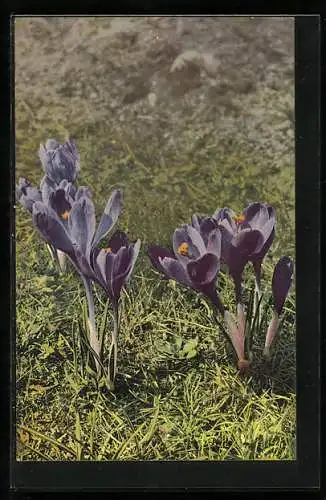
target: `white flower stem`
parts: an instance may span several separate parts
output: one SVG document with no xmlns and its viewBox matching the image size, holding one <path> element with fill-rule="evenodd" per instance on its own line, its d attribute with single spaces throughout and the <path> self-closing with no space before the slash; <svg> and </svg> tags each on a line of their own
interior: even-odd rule
<svg viewBox="0 0 326 500">
<path fill-rule="evenodd" d="M 98 357 L 100 359 L 100 344 L 96 328 L 95 313 L 93 295 L 91 287 L 91 281 L 87 278 L 81 275 L 82 280 L 85 288 L 88 305 L 88 324 L 90 336 L 89 337 L 90 345 Z M 94 354 L 94 359 L 96 368 L 98 375 L 100 372 L 100 365 L 96 356 Z"/>
<path fill-rule="evenodd" d="M 245 334 L 245 327 L 246 319 L 245 315 L 244 308 L 243 304 L 239 302 L 237 305 L 237 322 L 239 331 L 243 336 L 244 338 Z"/>
<path fill-rule="evenodd" d="M 224 314 L 224 319 L 227 326 L 228 333 L 231 341 L 236 353 L 239 360 L 243 360 L 245 355 L 244 350 L 244 336 L 239 329 L 233 316 L 230 312 L 226 310 Z"/>
<path fill-rule="evenodd" d="M 66 261 L 67 257 L 66 254 L 59 250 L 57 250 L 57 256 L 59 264 L 60 270 L 63 272 L 65 272 L 66 268 Z"/>
<path fill-rule="evenodd" d="M 264 351 L 263 352 L 264 356 L 268 357 L 270 348 L 278 329 L 280 324 L 280 319 L 278 314 L 275 310 L 274 313 L 270 323 L 266 334 Z"/>
<path fill-rule="evenodd" d="M 257 309 L 259 306 L 260 301 L 262 293 L 261 292 L 260 280 L 256 279 L 258 278 L 256 276 L 255 283 L 254 299 L 253 308 L 253 314 L 255 317 Z M 260 312 L 258 309 L 257 316 L 257 323 L 260 324 Z"/>
</svg>

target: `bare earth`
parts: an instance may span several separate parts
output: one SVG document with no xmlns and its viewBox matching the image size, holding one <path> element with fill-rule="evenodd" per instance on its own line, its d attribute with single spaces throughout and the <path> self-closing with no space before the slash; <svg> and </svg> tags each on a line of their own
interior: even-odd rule
<svg viewBox="0 0 326 500">
<path fill-rule="evenodd" d="M 145 145 L 165 156 L 176 160 L 188 158 L 200 161 L 218 144 L 227 145 L 230 141 L 262 157 L 265 166 L 285 159 L 289 165 L 294 163 L 294 22 L 292 18 L 204 17 L 183 18 L 181 22 L 176 17 L 107 17 L 89 18 L 48 17 L 44 18 L 17 18 L 15 24 L 15 64 L 17 131 L 32 133 L 32 123 L 56 122 L 69 131 L 73 124 L 93 124 L 106 123 L 112 132 L 112 137 L 119 137 L 138 150 Z"/>
</svg>

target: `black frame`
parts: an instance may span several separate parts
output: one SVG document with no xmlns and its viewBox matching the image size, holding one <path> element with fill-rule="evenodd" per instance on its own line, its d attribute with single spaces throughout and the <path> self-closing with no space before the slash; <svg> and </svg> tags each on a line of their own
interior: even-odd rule
<svg viewBox="0 0 326 500">
<path fill-rule="evenodd" d="M 99 491 L 140 489 L 153 490 L 160 488 L 172 490 L 226 490 L 280 489 L 285 490 L 319 489 L 320 483 L 320 417 L 320 392 L 319 388 L 320 378 L 319 358 L 320 344 L 320 253 L 319 249 L 320 213 L 319 185 L 320 179 L 320 121 L 319 117 L 320 97 L 320 72 L 319 68 L 320 50 L 320 21 L 317 15 L 299 16 L 295 20 L 295 33 L 296 77 L 295 84 L 296 100 L 295 104 L 296 122 L 296 268 L 297 326 L 297 461 L 258 462 L 250 461 L 220 462 L 173 462 L 31 462 L 17 462 L 11 455 L 10 487 L 17 491 Z M 11 258 L 12 285 L 14 281 L 14 254 Z M 11 175 L 11 192 L 14 193 L 14 175 Z M 11 379 L 15 380 L 13 354 Z M 12 287 L 12 304 L 15 309 L 14 291 Z M 11 430 L 13 440 L 15 428 L 12 421 Z M 11 133 L 12 153 L 14 149 L 14 139 Z M 12 337 L 14 341 L 14 326 L 12 322 Z M 14 392 L 12 392 L 12 405 L 14 405 Z"/>
</svg>

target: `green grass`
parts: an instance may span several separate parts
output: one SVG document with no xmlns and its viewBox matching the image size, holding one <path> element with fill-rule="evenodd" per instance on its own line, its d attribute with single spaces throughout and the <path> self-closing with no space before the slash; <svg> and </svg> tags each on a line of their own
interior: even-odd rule
<svg viewBox="0 0 326 500">
<path fill-rule="evenodd" d="M 263 331 L 254 341 L 255 358 L 248 377 L 239 376 L 233 353 L 216 324 L 212 320 L 208 305 L 204 299 L 160 277 L 150 266 L 143 247 L 130 285 L 123 295 L 121 332 L 119 342 L 119 369 L 115 394 L 109 393 L 105 387 L 98 389 L 92 376 L 81 368 L 81 348 L 78 328 L 84 297 L 82 285 L 72 271 L 60 276 L 50 260 L 44 244 L 33 228 L 29 215 L 19 205 L 16 218 L 17 302 L 17 405 L 17 460 L 237 460 L 242 459 L 269 460 L 295 459 L 296 411 L 295 388 L 295 315 L 293 290 L 286 304 L 285 319 L 270 362 L 262 361 Z M 81 171 L 79 185 L 90 185 L 99 218 L 113 187 L 124 187 L 125 204 L 118 226 L 127 231 L 132 239 L 141 238 L 143 245 L 150 242 L 169 244 L 175 227 L 190 220 L 192 213 L 211 213 L 218 207 L 228 205 L 239 211 L 251 201 L 267 201 L 277 210 L 277 237 L 264 265 L 264 291 L 269 301 L 272 266 L 281 254 L 294 255 L 294 168 L 284 160 L 280 164 L 266 165 L 263 158 L 253 158 L 249 151 L 238 150 L 235 143 L 218 147 L 199 162 L 162 157 L 148 145 L 128 145 L 99 122 L 91 127 L 76 127 L 69 132 L 76 137 L 81 153 Z M 24 119 L 20 110 L 20 128 L 17 134 L 17 178 L 23 175 L 36 184 L 40 181 L 41 173 L 36 153 L 40 142 L 51 136 L 63 139 L 64 129 L 33 126 L 28 137 L 21 135 Z M 232 283 L 223 274 L 220 280 L 221 296 L 225 303 L 234 308 Z M 97 290 L 97 315 L 99 322 L 106 303 L 101 291 Z M 249 268 L 246 274 L 246 294 L 250 289 L 253 278 Z M 186 345 L 192 341 L 196 352 L 188 358 Z M 111 323 L 109 317 L 107 336 L 109 342 Z"/>
</svg>

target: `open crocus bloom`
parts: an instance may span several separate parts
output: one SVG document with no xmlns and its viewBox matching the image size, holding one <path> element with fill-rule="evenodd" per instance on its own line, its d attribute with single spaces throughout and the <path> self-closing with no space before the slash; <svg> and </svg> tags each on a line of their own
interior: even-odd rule
<svg viewBox="0 0 326 500">
<path fill-rule="evenodd" d="M 221 242 L 221 233 L 219 229 L 213 228 L 207 235 L 206 242 L 197 229 L 191 225 L 184 225 L 175 230 L 173 237 L 173 252 L 159 245 L 148 245 L 148 254 L 153 265 L 168 278 L 175 280 L 182 284 L 206 295 L 220 310 L 222 306 L 218 297 L 216 290 L 216 281 L 220 268 Z"/>
<path fill-rule="evenodd" d="M 44 145 L 40 144 L 39 155 L 43 169 L 47 177 L 58 184 L 64 179 L 70 182 L 75 182 L 80 169 L 80 156 L 77 147 L 73 141 L 69 139 L 62 145 L 54 139 L 48 139 Z"/>
<path fill-rule="evenodd" d="M 94 274 L 91 264 L 91 257 L 92 253 L 98 244 L 114 226 L 117 220 L 121 210 L 122 195 L 120 190 L 114 190 L 107 204 L 103 215 L 96 231 L 95 209 L 87 191 L 85 188 L 78 188 L 83 191 L 76 190 L 75 199 L 65 195 L 65 190 L 60 188 L 49 195 L 49 205 L 42 202 L 35 202 L 33 206 L 33 223 L 47 242 L 54 247 L 68 255 L 75 266 L 82 276 L 92 279 L 94 279 Z"/>
<path fill-rule="evenodd" d="M 263 203 L 251 203 L 241 215 L 236 215 L 231 209 L 225 208 L 217 210 L 214 214 L 213 217 L 217 222 L 222 234 L 222 259 L 227 264 L 229 271 L 236 283 L 241 282 L 241 276 L 245 265 L 249 262 L 256 264 L 255 270 L 259 268 L 259 277 L 256 271 L 256 277 L 260 279 L 260 266 L 263 259 L 271 245 L 274 237 L 275 229 L 275 214 L 273 208 Z"/>
<path fill-rule="evenodd" d="M 139 239 L 134 243 L 130 243 L 126 234 L 121 231 L 116 231 L 109 240 L 106 248 L 95 250 L 93 256 L 93 268 L 98 282 L 104 289 L 114 305 L 118 304 L 122 288 L 131 275 L 139 253 L 141 243 Z"/>
<path fill-rule="evenodd" d="M 284 256 L 280 258 L 275 267 L 272 279 L 272 289 L 274 304 L 274 313 L 268 328 L 265 341 L 265 347 L 264 351 L 265 355 L 268 355 L 270 347 L 278 330 L 280 322 L 280 318 L 284 305 L 287 296 L 292 282 L 294 267 L 293 261 L 290 257 Z"/>
<path fill-rule="evenodd" d="M 81 186 L 78 188 L 73 184 L 64 179 L 58 184 L 45 176 L 41 182 L 42 201 L 56 212 L 61 221 L 67 223 L 72 206 L 74 202 L 79 200 L 81 197 L 85 196 L 91 199 L 91 193 L 89 187 Z"/>
</svg>

